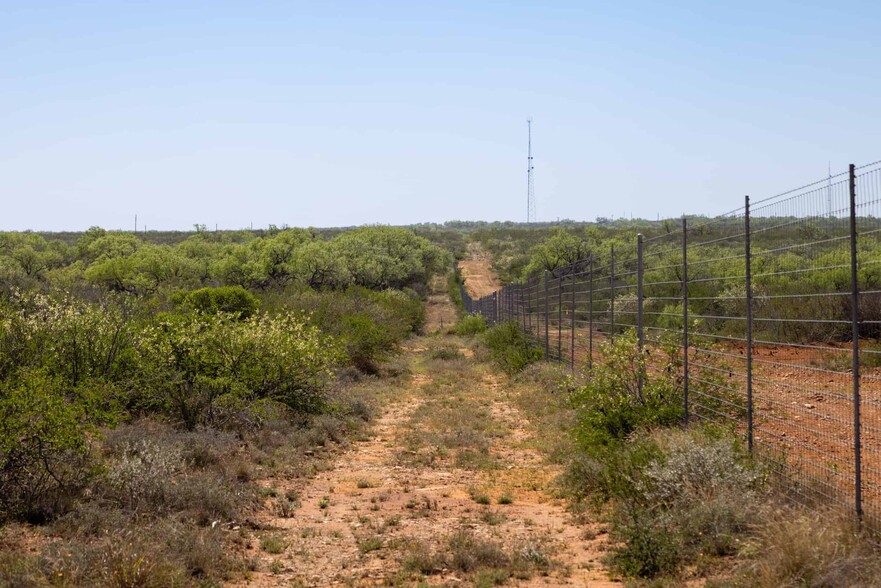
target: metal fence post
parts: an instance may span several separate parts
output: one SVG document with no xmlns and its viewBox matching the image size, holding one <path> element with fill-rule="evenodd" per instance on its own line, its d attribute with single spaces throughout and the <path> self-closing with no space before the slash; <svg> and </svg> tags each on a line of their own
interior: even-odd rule
<svg viewBox="0 0 881 588">
<path fill-rule="evenodd" d="M 498 300 L 500 319 L 501 321 L 505 321 L 508 313 L 508 295 L 509 293 L 505 287 L 498 291 L 500 295 Z"/>
<path fill-rule="evenodd" d="M 571 307 L 570 309 L 571 315 L 570 325 L 571 329 L 570 338 L 570 362 L 572 371 L 575 371 L 575 349 L 576 337 L 575 333 L 576 327 L 576 300 L 577 280 L 576 273 L 572 273 L 572 280 Z"/>
<path fill-rule="evenodd" d="M 544 313 L 545 325 L 544 342 L 545 360 L 549 360 L 549 307 L 548 284 L 548 276 L 549 272 L 545 270 L 543 275 L 544 279 L 544 300 L 545 306 Z"/>
<path fill-rule="evenodd" d="M 639 362 L 637 366 L 638 372 L 638 395 L 642 399 L 645 375 L 644 371 L 644 357 L 643 290 L 643 275 L 644 271 L 643 262 L 643 236 L 640 232 L 637 236 L 637 331 Z"/>
<path fill-rule="evenodd" d="M 689 329 L 688 320 L 688 274 L 687 251 L 687 219 L 683 215 L 682 222 L 682 290 L 683 312 L 683 396 L 684 422 L 686 426 L 689 421 L 689 362 L 688 351 L 689 347 L 688 334 Z"/>
<path fill-rule="evenodd" d="M 615 330 L 615 310 L 614 306 L 615 298 L 615 252 L 614 245 L 611 246 L 610 271 L 610 338 L 614 340 Z"/>
<path fill-rule="evenodd" d="M 562 286 L 562 274 L 558 279 L 558 351 L 558 355 L 557 357 L 558 361 L 562 361 Z"/>
<path fill-rule="evenodd" d="M 525 293 L 524 300 L 525 304 L 524 311 L 524 319 L 525 329 L 528 335 L 531 331 L 532 324 L 531 321 L 531 316 L 529 312 L 531 303 L 531 285 L 532 277 L 528 277 L 526 281 L 525 288 Z"/>
<path fill-rule="evenodd" d="M 531 287 L 530 322 L 530 334 L 535 337 L 536 341 L 538 341 L 539 326 L 537 308 L 538 310 L 539 279 L 539 275 L 535 275 L 532 280 L 533 283 Z"/>
<path fill-rule="evenodd" d="M 855 164 L 850 164 L 849 169 L 850 245 L 851 304 L 852 348 L 853 398 L 854 431 L 855 503 L 855 510 L 858 521 L 862 521 L 863 510 L 862 505 L 861 438 L 861 388 L 859 337 L 859 290 L 857 268 L 858 259 L 857 252 L 856 195 Z"/>
<path fill-rule="evenodd" d="M 593 312 L 594 308 L 593 299 L 593 286 L 594 282 L 593 267 L 593 252 L 591 252 L 589 258 L 589 291 L 588 328 L 589 344 L 588 369 L 592 371 L 593 345 L 593 333 L 594 329 L 593 324 Z"/>
<path fill-rule="evenodd" d="M 747 443 L 749 452 L 753 452 L 753 396 L 752 357 L 753 338 L 752 333 L 752 287 L 751 264 L 751 242 L 750 219 L 750 200 L 747 194 L 745 201 L 744 225 L 745 229 L 745 277 L 746 299 L 746 353 L 747 369 Z"/>
<path fill-rule="evenodd" d="M 497 311 L 499 323 L 500 322 L 504 321 L 507 309 L 507 293 L 504 288 L 496 291 L 497 295 Z"/>
<path fill-rule="evenodd" d="M 529 321 L 530 335 L 534 337 L 537 342 L 538 340 L 538 332 L 539 334 L 537 310 L 538 306 L 538 284 L 539 276 L 535 275 L 532 279 L 532 283 L 530 289 L 530 308 Z"/>
</svg>

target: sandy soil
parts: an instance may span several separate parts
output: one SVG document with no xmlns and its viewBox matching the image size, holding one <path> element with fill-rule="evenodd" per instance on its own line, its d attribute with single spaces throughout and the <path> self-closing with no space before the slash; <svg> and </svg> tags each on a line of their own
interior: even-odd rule
<svg viewBox="0 0 881 588">
<path fill-rule="evenodd" d="M 459 268 L 467 291 L 472 298 L 479 298 L 492 293 L 500 288 L 501 284 L 491 266 L 492 262 L 491 255 L 482 249 L 480 242 L 468 243 L 466 258 L 459 262 Z"/>
</svg>

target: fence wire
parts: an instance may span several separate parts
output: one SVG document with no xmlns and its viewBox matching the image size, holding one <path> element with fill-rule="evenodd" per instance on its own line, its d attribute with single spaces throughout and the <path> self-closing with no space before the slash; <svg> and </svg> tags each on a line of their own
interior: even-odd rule
<svg viewBox="0 0 881 588">
<path fill-rule="evenodd" d="M 602 342 L 634 331 L 645 359 L 647 376 L 664 369 L 683 389 L 683 411 L 687 422 L 705 421 L 729 427 L 743 437 L 746 446 L 781 476 L 796 499 L 806 503 L 824 502 L 846 506 L 875 529 L 881 529 L 881 228 L 881 163 L 874 163 L 753 203 L 711 219 L 667 221 L 652 235 L 635 235 L 632 242 L 592 251 L 586 259 L 538 273 L 477 300 L 461 289 L 466 311 L 483 315 L 490 325 L 513 320 L 544 350 L 546 358 L 588 372 L 600 360 Z"/>
</svg>

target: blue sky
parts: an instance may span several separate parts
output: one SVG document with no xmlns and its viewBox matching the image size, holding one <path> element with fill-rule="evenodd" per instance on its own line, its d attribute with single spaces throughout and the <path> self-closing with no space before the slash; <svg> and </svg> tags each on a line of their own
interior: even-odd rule
<svg viewBox="0 0 881 588">
<path fill-rule="evenodd" d="M 150 229 L 190 228 L 194 222 L 236 229 L 250 225 L 335 226 L 374 223 L 398 224 L 456 219 L 524 220 L 526 208 L 526 116 L 533 116 L 538 213 L 541 220 L 724 212 L 741 204 L 743 194 L 766 196 L 822 177 L 830 160 L 834 170 L 881 159 L 881 75 L 881 2 L 428 2 L 20 1 L 0 0 L 0 229 L 130 228 L 135 214 Z"/>
</svg>

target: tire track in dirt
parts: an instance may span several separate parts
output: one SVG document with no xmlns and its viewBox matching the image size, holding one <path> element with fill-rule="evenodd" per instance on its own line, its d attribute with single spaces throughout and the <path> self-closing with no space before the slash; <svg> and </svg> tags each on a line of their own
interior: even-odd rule
<svg viewBox="0 0 881 588">
<path fill-rule="evenodd" d="M 282 541 L 280 553 L 260 552 L 257 568 L 245 586 L 286 586 L 469 585 L 481 573 L 456 564 L 456 559 L 469 553 L 448 555 L 455 537 L 469 537 L 478 545 L 495 545 L 508 560 L 528 561 L 532 567 L 500 570 L 507 586 L 617 586 L 598 563 L 603 554 L 605 536 L 598 533 L 596 525 L 578 526 L 550 491 L 557 472 L 530 444 L 533 435 L 528 421 L 509 400 L 505 382 L 464 348 L 463 341 L 450 335 L 414 338 L 402 351 L 414 377 L 374 423 L 370 437 L 356 442 L 327 470 L 314 477 L 300 493 L 301 506 L 288 519 L 266 511 L 259 521 Z M 443 565 L 429 566 L 423 559 L 444 552 Z M 439 359 L 438 350 L 452 351 L 454 358 Z M 414 553 L 422 558 L 413 564 Z"/>
<path fill-rule="evenodd" d="M 427 300 L 425 314 L 426 319 L 423 331 L 426 333 L 443 333 L 455 326 L 458 317 L 455 309 L 450 302 L 446 289 L 447 283 L 445 278 L 441 276 L 436 276 L 432 282 L 432 290 Z"/>
</svg>

